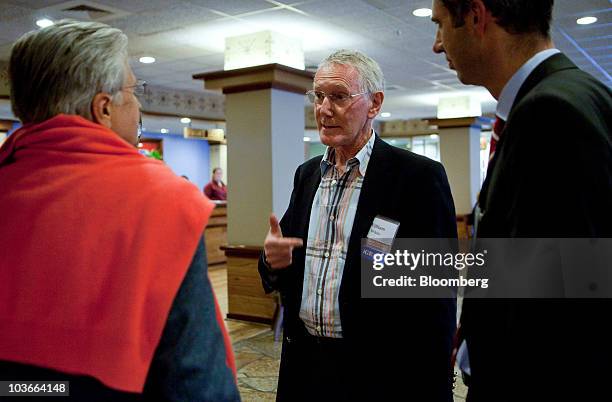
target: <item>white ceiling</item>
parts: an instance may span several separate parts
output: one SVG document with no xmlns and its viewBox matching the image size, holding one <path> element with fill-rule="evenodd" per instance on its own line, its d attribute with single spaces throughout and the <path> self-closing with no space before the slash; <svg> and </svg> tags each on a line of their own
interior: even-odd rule
<svg viewBox="0 0 612 402">
<path fill-rule="evenodd" d="M 0 60 L 8 60 L 12 42 L 22 34 L 36 28 L 35 21 L 44 16 L 56 19 L 67 17 L 90 19 L 87 13 L 62 12 L 66 3 L 110 7 L 117 14 L 104 22 L 121 29 L 129 36 L 131 63 L 138 77 L 154 85 L 181 90 L 202 90 L 202 82 L 192 80 L 192 74 L 223 69 L 223 37 L 267 29 L 303 37 L 307 67 L 316 65 L 333 50 L 342 47 L 360 49 L 378 61 L 386 76 L 388 87 L 383 111 L 392 112 L 390 119 L 430 117 L 435 116 L 437 97 L 469 91 L 480 92 L 483 102 L 483 112 L 493 112 L 496 102 L 481 89 L 462 85 L 448 67 L 443 56 L 433 54 L 431 50 L 435 27 L 428 18 L 419 18 L 412 15 L 413 9 L 431 6 L 431 0 L 315 0 L 298 2 L 266 0 L 103 0 L 94 1 L 20 0 L 0 0 Z M 555 6 L 553 37 L 557 46 L 582 68 L 612 87 L 612 0 L 557 0 Z M 594 15 L 600 20 L 592 25 L 580 26 L 574 21 L 584 15 Z M 157 63 L 145 65 L 136 61 L 143 55 L 155 56 Z"/>
</svg>

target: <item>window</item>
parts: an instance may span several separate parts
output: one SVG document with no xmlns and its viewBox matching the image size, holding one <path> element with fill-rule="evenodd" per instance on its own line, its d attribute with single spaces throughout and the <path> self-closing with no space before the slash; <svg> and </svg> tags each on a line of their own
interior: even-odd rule
<svg viewBox="0 0 612 402">
<path fill-rule="evenodd" d="M 384 140 L 391 145 L 411 151 L 417 154 L 422 155 L 439 162 L 440 160 L 440 153 L 439 136 L 436 134 L 430 134 L 432 135 L 417 136 L 398 138 L 385 138 Z"/>
</svg>

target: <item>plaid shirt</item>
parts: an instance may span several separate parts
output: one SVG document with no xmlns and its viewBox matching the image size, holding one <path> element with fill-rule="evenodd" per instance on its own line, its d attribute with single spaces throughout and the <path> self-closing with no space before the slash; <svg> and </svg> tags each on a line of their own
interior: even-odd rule
<svg viewBox="0 0 612 402">
<path fill-rule="evenodd" d="M 340 174 L 335 165 L 335 151 L 328 147 L 321 162 L 321 180 L 314 199 L 310 217 L 305 260 L 304 280 L 300 316 L 310 334 L 316 336 L 336 338 L 342 338 L 342 328 L 340 320 L 339 302 L 338 297 L 350 238 L 363 181 L 375 140 L 375 135 L 373 130 L 369 140 L 355 156 L 347 161 L 344 174 Z"/>
</svg>

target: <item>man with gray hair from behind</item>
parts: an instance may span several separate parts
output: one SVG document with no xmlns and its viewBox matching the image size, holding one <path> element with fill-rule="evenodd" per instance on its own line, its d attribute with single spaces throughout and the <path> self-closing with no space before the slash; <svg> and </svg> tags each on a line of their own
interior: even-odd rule
<svg viewBox="0 0 612 402">
<path fill-rule="evenodd" d="M 372 225 L 388 228 L 389 237 L 404 238 L 453 238 L 457 236 L 453 201 L 445 171 L 440 163 L 387 144 L 373 131 L 373 121 L 380 111 L 384 100 L 384 76 L 377 62 L 359 51 L 339 50 L 326 58 L 320 65 L 314 78 L 313 89 L 306 94 L 312 103 L 321 141 L 327 148 L 324 155 L 313 158 L 297 168 L 289 207 L 280 221 L 272 214 L 259 265 L 263 286 L 267 292 L 279 290 L 284 308 L 284 334 L 277 397 L 277 401 L 407 401 L 452 402 L 452 376 L 449 362 L 455 323 L 456 305 L 454 300 L 380 299 L 361 298 L 361 239 L 366 238 Z"/>
<path fill-rule="evenodd" d="M 136 149 L 141 108 L 137 96 L 143 88 L 128 65 L 127 37 L 119 30 L 100 23 L 67 21 L 23 35 L 13 46 L 9 67 L 12 109 L 24 125 L 7 139 L 0 149 L 0 232 L 0 380 L 22 385 L 43 395 L 69 395 L 72 401 L 239 401 L 233 354 L 208 276 L 203 231 L 214 206 L 194 185 L 177 176 L 161 162 L 143 157 Z M 53 387 L 51 381 L 65 382 Z"/>
</svg>

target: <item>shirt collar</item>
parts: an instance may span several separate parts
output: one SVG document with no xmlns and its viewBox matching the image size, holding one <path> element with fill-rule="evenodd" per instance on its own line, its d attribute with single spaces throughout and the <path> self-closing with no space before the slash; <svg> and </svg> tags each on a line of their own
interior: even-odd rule
<svg viewBox="0 0 612 402">
<path fill-rule="evenodd" d="M 366 172 L 372 150 L 374 145 L 376 134 L 374 130 L 372 129 L 370 137 L 368 141 L 358 152 L 355 156 L 346 162 L 347 170 L 349 166 L 352 166 L 358 164 L 360 174 L 364 177 Z M 320 165 L 321 167 L 321 175 L 324 176 L 328 169 L 335 165 L 335 153 L 333 148 L 327 147 Z"/>
<path fill-rule="evenodd" d="M 555 54 L 560 53 L 559 49 L 547 49 L 539 52 L 526 62 L 512 77 L 504 87 L 499 98 L 496 111 L 496 115 L 505 121 L 507 120 L 516 97 L 521 87 L 531 73 L 544 61 Z"/>
</svg>

